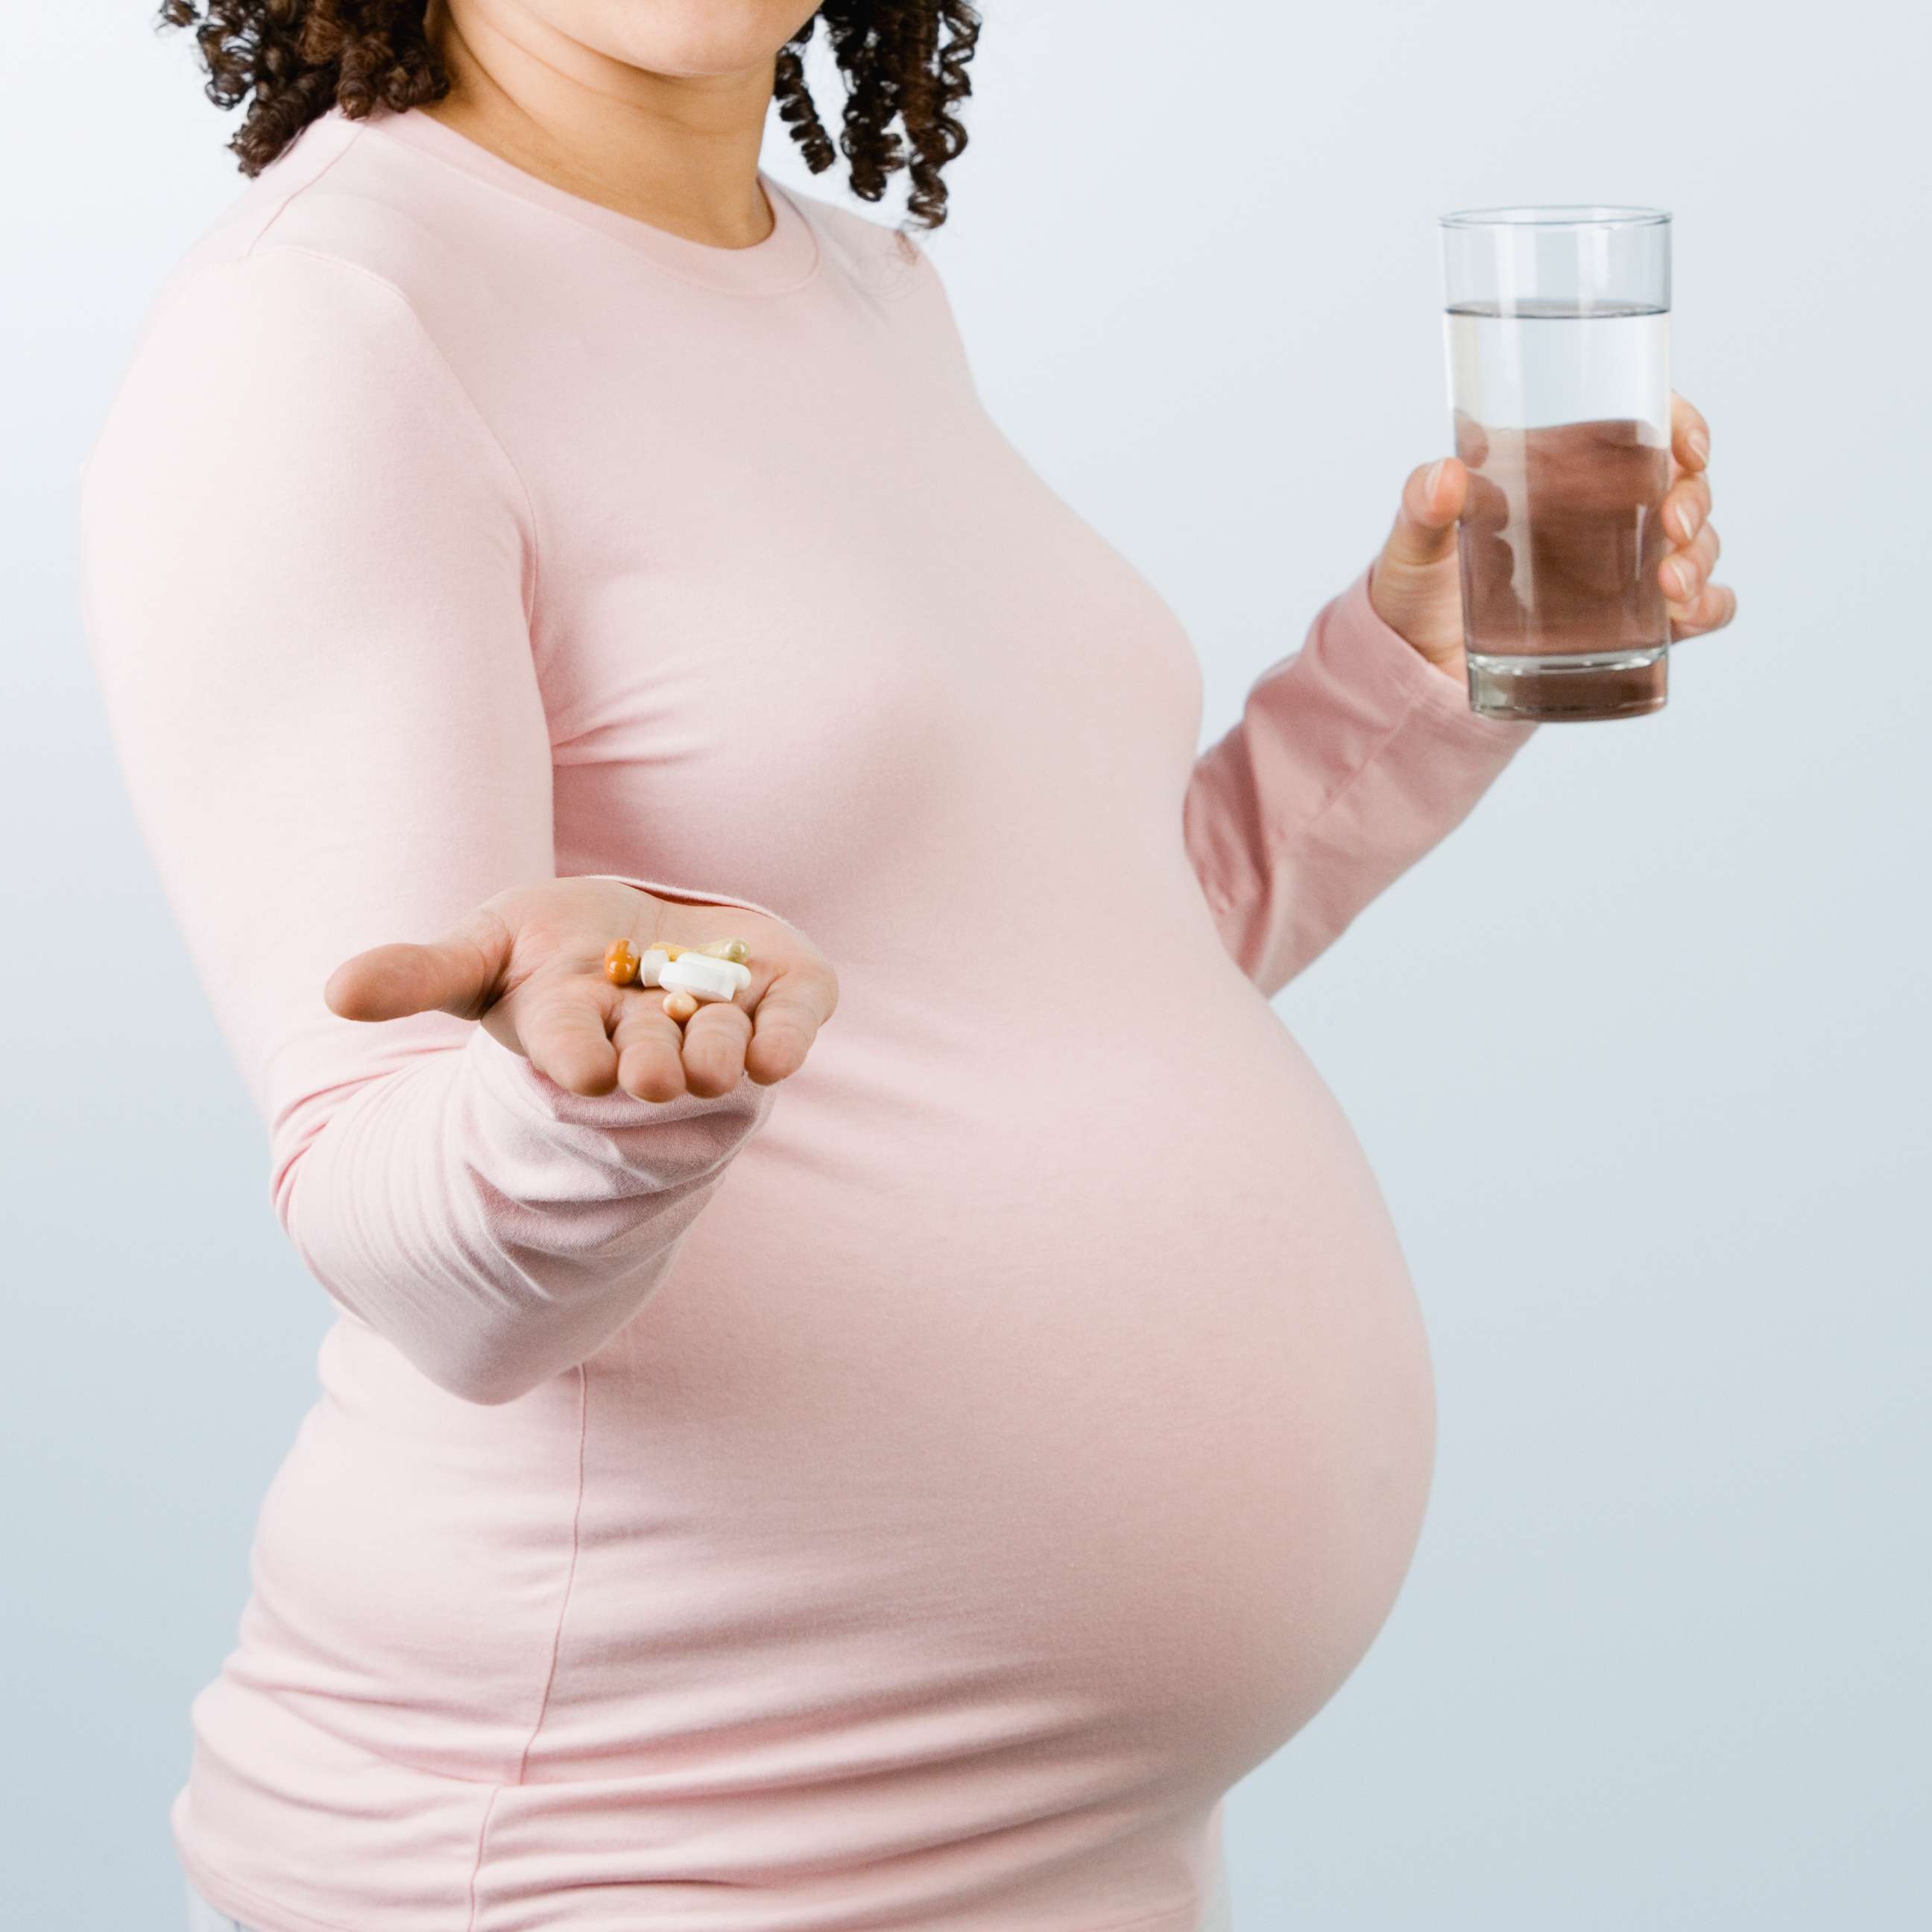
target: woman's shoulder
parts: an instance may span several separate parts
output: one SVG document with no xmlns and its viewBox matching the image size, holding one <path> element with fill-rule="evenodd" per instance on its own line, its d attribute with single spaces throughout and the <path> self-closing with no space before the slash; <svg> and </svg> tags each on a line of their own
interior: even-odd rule
<svg viewBox="0 0 1932 1932">
<path fill-rule="evenodd" d="M 478 409 L 472 366 L 488 354 L 506 289 L 514 283 L 514 251 L 436 205 L 436 180 L 368 121 L 350 121 L 334 110 L 320 118 L 228 203 L 186 249 L 150 296 L 82 469 L 84 476 L 117 452 L 152 463 L 154 442 L 130 426 L 172 418 L 176 397 L 194 396 L 209 414 L 244 397 L 254 412 L 303 412 L 319 425 L 353 419 L 394 435 L 428 434 Z"/>
<path fill-rule="evenodd" d="M 534 182 L 416 112 L 378 112 L 353 121 L 333 109 L 310 126 L 222 212 L 186 252 L 156 298 L 156 308 L 208 268 L 292 254 L 314 257 L 388 285 L 442 341 L 482 326 L 494 334 L 514 315 L 544 314 L 532 290 L 568 286 L 585 272 L 584 219 L 625 232 L 634 226 Z M 916 309 L 946 299 L 932 257 L 912 235 L 828 194 L 775 182 L 812 231 L 831 276 L 875 304 Z M 578 211 L 578 221 L 557 218 L 566 206 Z"/>
<path fill-rule="evenodd" d="M 256 268 L 254 272 L 213 276 L 239 289 L 286 280 L 291 257 L 321 266 L 308 273 L 319 326 L 334 322 L 330 289 L 340 289 L 340 305 L 360 308 L 356 284 L 382 284 L 403 305 L 420 310 L 436 290 L 476 282 L 482 237 L 441 220 L 402 151 L 383 139 L 373 120 L 352 121 L 334 110 L 314 122 L 221 212 L 178 259 L 151 304 L 151 321 L 186 291 L 205 283 L 215 271 Z M 466 300 L 474 288 L 453 290 Z"/>
<path fill-rule="evenodd" d="M 465 317 L 487 312 L 452 256 L 448 242 L 364 152 L 361 127 L 327 116 L 239 194 L 178 260 L 150 299 L 80 466 L 84 495 L 105 500 L 118 489 L 134 500 L 157 482 L 222 465 L 238 470 L 272 452 L 278 463 L 334 477 L 388 450 L 436 442 L 487 451 L 491 436 L 460 367 Z"/>
<path fill-rule="evenodd" d="M 800 208 L 832 256 L 837 271 L 869 295 L 886 300 L 939 282 L 939 274 L 930 254 L 914 233 L 881 218 L 864 213 L 845 200 L 781 182 L 780 189 Z"/>
<path fill-rule="evenodd" d="M 820 236 L 821 250 L 830 257 L 833 274 L 897 328 L 903 328 L 921 346 L 918 352 L 940 355 L 953 365 L 962 382 L 970 391 L 974 384 L 951 295 L 932 252 L 914 231 L 861 212 L 847 202 L 781 184 Z"/>
</svg>

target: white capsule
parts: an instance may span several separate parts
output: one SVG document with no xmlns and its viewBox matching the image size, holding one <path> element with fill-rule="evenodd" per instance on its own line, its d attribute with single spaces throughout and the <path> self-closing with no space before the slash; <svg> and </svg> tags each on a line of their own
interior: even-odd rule
<svg viewBox="0 0 1932 1932">
<path fill-rule="evenodd" d="M 749 970 L 734 962 L 688 951 L 662 967 L 656 982 L 668 990 L 687 992 L 700 1000 L 729 1000 L 742 985 L 749 984 Z"/>
<path fill-rule="evenodd" d="M 638 976 L 638 983 L 645 987 L 658 987 L 661 983 L 659 976 L 663 968 L 670 962 L 670 955 L 661 947 L 652 947 L 641 955 Z"/>
</svg>

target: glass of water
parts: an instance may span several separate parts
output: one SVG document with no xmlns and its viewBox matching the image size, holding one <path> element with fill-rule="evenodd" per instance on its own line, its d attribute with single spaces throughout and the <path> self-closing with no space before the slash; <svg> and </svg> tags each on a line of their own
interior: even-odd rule
<svg viewBox="0 0 1932 1932">
<path fill-rule="evenodd" d="M 1666 704 L 1669 625 L 1658 568 L 1671 546 L 1658 513 L 1671 479 L 1670 393 L 1668 371 L 1671 216 L 1663 209 L 1575 206 L 1479 208 L 1438 217 L 1445 286 L 1444 337 L 1455 452 L 1470 471 L 1470 493 L 1458 537 L 1470 705 L 1478 714 L 1540 721 L 1603 719 L 1652 713 Z"/>
</svg>

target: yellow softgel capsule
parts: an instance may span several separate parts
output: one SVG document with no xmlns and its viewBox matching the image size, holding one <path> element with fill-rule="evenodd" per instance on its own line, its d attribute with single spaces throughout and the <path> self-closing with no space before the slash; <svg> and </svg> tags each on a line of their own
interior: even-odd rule
<svg viewBox="0 0 1932 1932">
<path fill-rule="evenodd" d="M 708 942 L 698 950 L 706 956 L 721 958 L 741 964 L 748 959 L 748 946 L 742 938 L 729 938 Z"/>
<path fill-rule="evenodd" d="M 621 986 L 628 983 L 637 974 L 640 962 L 639 955 L 628 940 L 620 939 L 612 943 L 604 957 L 604 968 L 608 978 L 613 984 Z"/>
</svg>

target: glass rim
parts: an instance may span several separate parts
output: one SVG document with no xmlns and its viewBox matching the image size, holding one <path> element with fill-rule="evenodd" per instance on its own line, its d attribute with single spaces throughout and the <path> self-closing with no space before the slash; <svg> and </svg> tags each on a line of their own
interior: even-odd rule
<svg viewBox="0 0 1932 1932">
<path fill-rule="evenodd" d="M 1634 226 L 1669 224 L 1672 218 L 1670 211 L 1656 208 L 1575 204 L 1558 205 L 1524 205 L 1458 211 L 1438 215 L 1438 225 L 1445 228 Z"/>
</svg>

